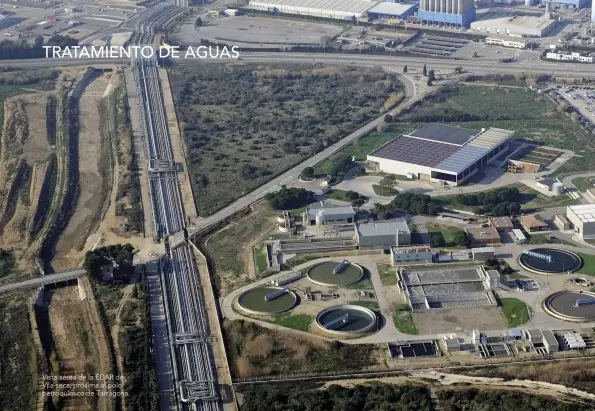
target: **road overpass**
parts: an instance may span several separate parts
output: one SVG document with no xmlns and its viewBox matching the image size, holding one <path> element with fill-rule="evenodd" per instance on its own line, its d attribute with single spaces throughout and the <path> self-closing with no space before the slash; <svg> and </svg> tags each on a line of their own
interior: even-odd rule
<svg viewBox="0 0 595 411">
<path fill-rule="evenodd" d="M 0 286 L 0 294 L 21 289 L 34 288 L 44 285 L 48 285 L 70 281 L 87 275 L 86 270 L 75 270 L 62 273 L 46 275 L 42 277 L 32 279 L 10 284 L 4 286 Z"/>
</svg>

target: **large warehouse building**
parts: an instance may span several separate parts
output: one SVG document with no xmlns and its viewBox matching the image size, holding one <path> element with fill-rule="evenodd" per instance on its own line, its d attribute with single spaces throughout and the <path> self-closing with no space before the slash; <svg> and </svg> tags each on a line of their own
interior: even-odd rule
<svg viewBox="0 0 595 411">
<path fill-rule="evenodd" d="M 444 26 L 463 27 L 468 28 L 475 19 L 475 5 L 474 0 L 421 0 L 420 4 L 419 19 L 422 24 L 436 24 Z"/>
<path fill-rule="evenodd" d="M 495 128 L 483 129 L 479 131 L 458 127 L 439 124 L 429 124 L 407 135 L 401 135 L 388 142 L 367 156 L 367 160 L 374 165 L 377 171 L 393 174 L 404 175 L 412 174 L 420 180 L 436 182 L 443 182 L 453 185 L 460 184 L 479 171 L 485 168 L 491 160 L 509 148 L 509 140 L 513 137 L 514 131 Z"/>
<path fill-rule="evenodd" d="M 303 15 L 333 19 L 358 19 L 371 8 L 378 4 L 377 2 L 362 0 L 260 0 L 250 0 L 247 8 L 258 10 L 268 11 L 274 14 L 279 13 Z"/>
<path fill-rule="evenodd" d="M 583 238 L 595 238 L 595 204 L 586 204 L 584 205 L 575 205 L 567 207 L 567 218 L 572 224 L 576 232 Z"/>
<path fill-rule="evenodd" d="M 507 35 L 512 36 L 535 37 L 542 37 L 548 34 L 556 25 L 556 20 L 547 18 L 543 16 L 517 15 L 513 13 L 501 12 L 488 12 L 480 15 L 471 25 L 472 30 L 484 33 Z"/>
</svg>

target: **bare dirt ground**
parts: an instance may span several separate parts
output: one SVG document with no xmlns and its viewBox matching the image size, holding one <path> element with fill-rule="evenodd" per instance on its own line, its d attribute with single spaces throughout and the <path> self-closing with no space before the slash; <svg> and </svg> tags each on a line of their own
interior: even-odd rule
<svg viewBox="0 0 595 411">
<path fill-rule="evenodd" d="M 448 309 L 443 311 L 431 310 L 427 312 L 412 312 L 413 320 L 420 334 L 428 334 L 448 332 L 466 331 L 469 332 L 475 329 L 503 329 L 507 328 L 506 322 L 499 308 L 495 307 L 471 307 L 467 308 L 460 308 Z"/>
<path fill-rule="evenodd" d="M 96 344 L 87 312 L 79 298 L 76 286 L 57 289 L 53 294 L 49 310 L 49 315 L 56 359 L 58 364 L 58 371 L 60 375 L 86 375 L 91 374 L 90 370 L 99 370 L 99 361 L 90 347 Z M 99 399 L 96 405 L 89 396 L 68 396 L 61 399 L 61 409 L 74 411 L 85 410 L 103 410 L 105 406 L 104 400 Z M 83 392 L 87 389 L 70 389 L 68 391 Z"/>
<path fill-rule="evenodd" d="M 79 122 L 80 126 L 78 146 L 79 154 L 80 191 L 75 210 L 67 226 L 56 247 L 56 254 L 53 265 L 56 270 L 61 270 L 78 265 L 82 259 L 83 255 L 82 251 L 88 237 L 95 228 L 107 194 L 102 188 L 103 179 L 107 177 L 101 168 L 100 160 L 105 143 L 100 131 L 99 105 L 104 91 L 110 79 L 109 74 L 104 74 L 93 81 L 85 90 L 80 100 L 79 113 Z"/>
<path fill-rule="evenodd" d="M 192 191 L 191 183 L 189 175 L 187 171 L 186 158 L 185 154 L 187 151 L 178 126 L 178 122 L 169 82 L 168 74 L 166 69 L 160 69 L 159 71 L 161 82 L 163 89 L 163 99 L 167 117 L 169 132 L 171 137 L 174 154 L 174 159 L 177 164 L 182 164 L 182 171 L 178 173 L 185 212 L 188 217 L 193 218 L 197 217 L 197 212 Z"/>
<path fill-rule="evenodd" d="M 28 195 L 17 193 L 16 204 L 13 214 L 7 213 L 5 225 L 0 233 L 0 247 L 7 247 L 12 249 L 15 253 L 21 269 L 31 268 L 31 261 L 24 257 L 29 247 L 29 237 L 27 233 L 27 229 L 37 209 L 41 186 L 44 178 L 48 159 L 54 150 L 49 144 L 46 134 L 46 105 L 49 92 L 38 93 L 20 95 L 7 99 L 4 106 L 5 120 L 2 135 L 0 165 L 0 204 L 4 208 L 5 202 L 15 201 L 15 197 L 9 199 L 8 194 L 13 183 L 15 166 L 21 161 L 25 162 L 29 169 L 29 177 L 30 185 Z M 21 186 L 22 190 L 27 190 L 26 186 Z"/>
</svg>

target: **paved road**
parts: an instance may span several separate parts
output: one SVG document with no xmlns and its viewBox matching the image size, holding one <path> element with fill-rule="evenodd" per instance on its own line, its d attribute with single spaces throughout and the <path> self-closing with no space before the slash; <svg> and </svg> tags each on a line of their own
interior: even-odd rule
<svg viewBox="0 0 595 411">
<path fill-rule="evenodd" d="M 87 275 L 87 272 L 84 270 L 75 270 L 71 271 L 58 274 L 52 274 L 37 278 L 23 281 L 3 286 L 0 287 L 0 294 L 3 293 L 20 289 L 31 288 L 35 288 L 44 285 L 68 281 Z"/>
</svg>

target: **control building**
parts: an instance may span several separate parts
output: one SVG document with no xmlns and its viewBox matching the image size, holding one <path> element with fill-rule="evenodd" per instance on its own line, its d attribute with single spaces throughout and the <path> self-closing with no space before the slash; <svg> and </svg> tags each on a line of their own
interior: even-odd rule
<svg viewBox="0 0 595 411">
<path fill-rule="evenodd" d="M 419 19 L 422 24 L 431 24 L 444 26 L 463 27 L 469 28 L 471 23 L 475 20 L 475 7 L 474 0 L 421 0 L 420 5 L 420 10 L 418 14 Z"/>
</svg>

